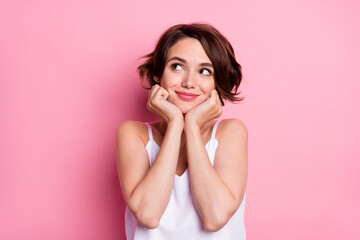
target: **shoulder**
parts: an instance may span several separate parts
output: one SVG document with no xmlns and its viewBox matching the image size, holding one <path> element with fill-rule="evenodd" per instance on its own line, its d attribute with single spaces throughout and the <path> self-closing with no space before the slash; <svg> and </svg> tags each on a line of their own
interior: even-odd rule
<svg viewBox="0 0 360 240">
<path fill-rule="evenodd" d="M 142 122 L 130 120 L 127 120 L 123 122 L 118 126 L 117 133 L 121 132 L 132 131 L 136 131 L 141 129 L 146 128 L 146 124 Z"/>
<path fill-rule="evenodd" d="M 144 141 L 147 135 L 147 127 L 145 123 L 137 121 L 129 120 L 123 122 L 118 126 L 117 130 L 116 135 L 117 140 L 133 138 L 138 138 Z"/>
<path fill-rule="evenodd" d="M 218 137 L 218 139 L 225 137 L 227 138 L 230 134 L 230 136 L 235 136 L 239 137 L 243 139 L 247 139 L 248 137 L 248 130 L 246 126 L 241 120 L 233 118 L 229 119 L 224 119 L 220 122 L 218 126 L 218 130 L 216 134 Z"/>
<path fill-rule="evenodd" d="M 117 135 L 121 134 L 134 133 L 140 132 L 146 128 L 146 125 L 143 123 L 138 121 L 128 120 L 123 122 L 118 126 L 117 131 Z"/>
</svg>

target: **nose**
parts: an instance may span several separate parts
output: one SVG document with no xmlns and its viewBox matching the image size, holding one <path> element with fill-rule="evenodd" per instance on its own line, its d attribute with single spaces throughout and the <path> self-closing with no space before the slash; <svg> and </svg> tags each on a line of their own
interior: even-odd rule
<svg viewBox="0 0 360 240">
<path fill-rule="evenodd" d="M 181 86 L 185 88 L 195 88 L 196 86 L 196 75 L 194 73 L 188 72 L 184 77 L 182 81 Z"/>
</svg>

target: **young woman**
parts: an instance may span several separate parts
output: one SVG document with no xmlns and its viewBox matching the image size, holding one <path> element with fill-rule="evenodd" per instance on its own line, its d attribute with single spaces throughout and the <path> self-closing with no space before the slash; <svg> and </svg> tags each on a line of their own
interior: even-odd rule
<svg viewBox="0 0 360 240">
<path fill-rule="evenodd" d="M 119 127 L 117 133 L 117 157 L 119 177 L 124 198 L 127 206 L 125 214 L 125 227 L 127 239 L 155 240 L 190 239 L 222 239 L 246 239 L 244 220 L 245 194 L 247 179 L 247 130 L 244 124 L 238 119 L 215 120 L 221 116 L 224 100 L 235 101 L 242 100 L 236 96 L 242 77 L 240 65 L 236 62 L 232 46 L 215 28 L 206 24 L 174 25 L 162 35 L 154 51 L 146 56 L 146 62 L 137 68 L 142 80 L 149 83 L 151 87 L 148 96 L 147 108 L 160 117 L 161 121 L 149 123 L 130 121 L 123 122 Z"/>
</svg>

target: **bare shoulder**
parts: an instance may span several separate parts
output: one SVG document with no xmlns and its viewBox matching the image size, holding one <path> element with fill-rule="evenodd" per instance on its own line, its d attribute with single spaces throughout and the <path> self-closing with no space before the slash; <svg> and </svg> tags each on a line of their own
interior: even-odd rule
<svg viewBox="0 0 360 240">
<path fill-rule="evenodd" d="M 147 126 L 142 122 L 130 120 L 129 120 L 122 122 L 117 129 L 116 136 L 117 140 L 124 139 L 131 139 L 136 138 L 141 139 L 144 143 L 146 140 Z"/>
<path fill-rule="evenodd" d="M 218 134 L 217 132 L 218 139 L 227 138 L 230 136 L 236 137 L 240 138 L 244 140 L 247 140 L 248 136 L 248 130 L 246 126 L 241 120 L 233 118 L 229 119 L 225 119 L 220 122 L 218 128 Z"/>
<path fill-rule="evenodd" d="M 123 122 L 119 125 L 117 132 L 119 133 L 119 132 L 136 131 L 145 126 L 145 124 L 141 122 L 137 121 L 129 120 L 127 120 Z"/>
</svg>

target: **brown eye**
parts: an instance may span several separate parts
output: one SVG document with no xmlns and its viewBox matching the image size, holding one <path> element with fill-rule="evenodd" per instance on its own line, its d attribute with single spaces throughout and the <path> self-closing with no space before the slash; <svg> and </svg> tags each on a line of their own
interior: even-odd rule
<svg viewBox="0 0 360 240">
<path fill-rule="evenodd" d="M 177 63 L 175 63 L 171 65 L 171 69 L 176 70 L 182 70 L 183 69 L 181 65 Z"/>
<path fill-rule="evenodd" d="M 200 74 L 204 75 L 209 76 L 211 75 L 211 71 L 208 69 L 205 68 L 200 70 Z"/>
</svg>

